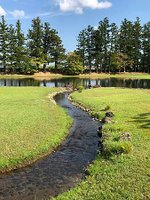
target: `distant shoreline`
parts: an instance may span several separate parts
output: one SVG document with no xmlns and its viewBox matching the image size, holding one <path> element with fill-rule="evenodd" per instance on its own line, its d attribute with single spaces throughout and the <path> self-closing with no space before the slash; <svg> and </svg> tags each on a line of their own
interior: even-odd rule
<svg viewBox="0 0 150 200">
<path fill-rule="evenodd" d="M 43 79 L 48 79 L 65 78 L 73 77 L 78 78 L 88 78 L 92 79 L 105 78 L 123 78 L 140 79 L 150 79 L 150 74 L 146 73 L 119 73 L 115 74 L 101 73 L 92 73 L 76 75 L 77 76 L 71 75 L 65 75 L 52 73 L 48 72 L 44 73 L 43 72 L 39 72 L 32 75 L 28 75 L 14 74 L 0 74 L 0 79 L 20 79 L 26 78 Z"/>
</svg>

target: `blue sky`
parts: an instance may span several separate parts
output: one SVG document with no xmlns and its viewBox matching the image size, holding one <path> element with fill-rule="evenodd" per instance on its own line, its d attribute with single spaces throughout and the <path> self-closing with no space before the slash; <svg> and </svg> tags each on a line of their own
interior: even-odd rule
<svg viewBox="0 0 150 200">
<path fill-rule="evenodd" d="M 97 26 L 99 21 L 105 17 L 109 18 L 111 22 L 115 22 L 118 24 L 125 18 L 131 20 L 135 20 L 137 16 L 140 17 L 142 24 L 150 21 L 150 0 L 106 0 L 108 1 L 102 0 L 0 0 L 0 15 L 5 15 L 8 23 L 11 24 L 15 24 L 16 20 L 20 17 L 22 24 L 22 29 L 26 34 L 29 27 L 30 29 L 31 21 L 32 19 L 40 15 L 42 22 L 46 21 L 50 23 L 52 27 L 57 29 L 63 41 L 65 48 L 69 51 L 74 50 L 76 46 L 76 39 L 80 31 L 89 25 L 89 24 L 93 26 Z"/>
</svg>

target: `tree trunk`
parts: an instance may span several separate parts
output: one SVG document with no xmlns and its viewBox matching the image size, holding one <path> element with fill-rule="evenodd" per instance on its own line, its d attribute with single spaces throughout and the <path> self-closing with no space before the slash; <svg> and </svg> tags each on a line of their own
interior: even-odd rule
<svg viewBox="0 0 150 200">
<path fill-rule="evenodd" d="M 44 64 L 43 67 L 43 71 L 46 72 L 46 64 Z"/>
<path fill-rule="evenodd" d="M 124 65 L 124 74 L 126 71 L 126 67 Z"/>
<path fill-rule="evenodd" d="M 55 60 L 55 73 L 59 72 L 58 71 L 58 63 L 56 58 Z"/>
</svg>

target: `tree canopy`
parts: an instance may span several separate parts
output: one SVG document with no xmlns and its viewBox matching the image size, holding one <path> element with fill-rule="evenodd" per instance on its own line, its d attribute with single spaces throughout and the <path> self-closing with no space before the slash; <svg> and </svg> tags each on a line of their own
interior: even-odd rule
<svg viewBox="0 0 150 200">
<path fill-rule="evenodd" d="M 62 42 L 61 38 L 56 30 L 47 22 L 43 23 L 39 17 L 33 19 L 27 35 L 24 34 L 22 30 L 22 25 L 19 19 L 15 26 L 7 24 L 4 16 L 2 16 L 0 23 L 0 71 L 6 73 L 22 73 L 27 74 L 41 71 L 45 72 L 50 71 L 57 73 L 61 73 L 76 74 L 84 72 L 91 72 L 93 71 L 98 73 L 103 72 L 107 73 L 126 72 L 145 72 L 150 73 L 150 21 L 142 25 L 138 17 L 135 21 L 131 21 L 124 19 L 119 26 L 115 23 L 111 23 L 107 17 L 101 20 L 96 28 L 89 26 L 80 32 L 77 38 L 77 47 L 75 51 L 67 54 Z"/>
</svg>

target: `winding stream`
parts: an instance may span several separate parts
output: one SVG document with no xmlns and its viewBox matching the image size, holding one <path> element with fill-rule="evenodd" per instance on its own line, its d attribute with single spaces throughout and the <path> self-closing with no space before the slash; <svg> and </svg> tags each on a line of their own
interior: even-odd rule
<svg viewBox="0 0 150 200">
<path fill-rule="evenodd" d="M 5 175 L 0 175 L 0 200 L 35 200 L 48 199 L 53 196 L 56 196 L 61 193 L 73 187 L 82 180 L 85 176 L 85 169 L 95 158 L 97 153 L 98 147 L 98 138 L 97 133 L 98 126 L 100 126 L 99 122 L 93 121 L 91 117 L 87 113 L 76 107 L 71 104 L 67 99 L 67 94 L 60 94 L 55 97 L 56 102 L 67 110 L 70 116 L 74 119 L 74 123 L 70 131 L 70 135 L 56 151 L 39 161 L 38 161 L 31 166 L 22 169 L 16 170 Z"/>
</svg>

